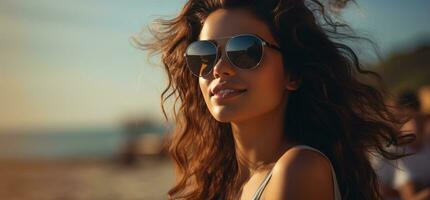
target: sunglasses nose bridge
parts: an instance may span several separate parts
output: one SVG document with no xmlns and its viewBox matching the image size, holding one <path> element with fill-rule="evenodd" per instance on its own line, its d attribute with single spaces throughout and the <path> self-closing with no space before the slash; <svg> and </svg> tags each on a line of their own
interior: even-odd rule
<svg viewBox="0 0 430 200">
<path fill-rule="evenodd" d="M 217 46 L 217 50 L 218 56 L 217 60 L 216 60 L 212 70 L 213 75 L 215 78 L 224 75 L 231 75 L 235 73 L 236 71 L 235 67 L 230 63 L 229 59 L 225 50 L 225 45 L 221 45 L 223 46 Z"/>
</svg>

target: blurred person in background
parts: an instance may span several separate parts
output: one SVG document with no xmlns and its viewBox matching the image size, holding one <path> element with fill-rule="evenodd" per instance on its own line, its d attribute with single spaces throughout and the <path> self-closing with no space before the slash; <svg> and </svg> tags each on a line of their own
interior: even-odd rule
<svg viewBox="0 0 430 200">
<path fill-rule="evenodd" d="M 415 92 L 408 90 L 400 93 L 394 103 L 397 115 L 409 119 L 401 128 L 402 134 L 414 134 L 416 139 L 406 145 L 407 146 L 390 146 L 387 150 L 391 152 L 401 152 L 401 151 L 412 154 L 419 153 L 424 144 L 423 138 L 424 124 L 425 117 L 420 111 L 420 102 Z M 382 196 L 387 200 L 397 200 L 401 198 L 399 193 L 402 189 L 401 187 L 407 181 L 405 175 L 405 170 L 403 163 L 399 164 L 399 162 L 393 160 L 389 160 L 382 157 L 371 157 L 373 166 L 380 180 L 380 187 Z"/>
<path fill-rule="evenodd" d="M 340 31 L 349 25 L 333 20 L 332 15 L 350 1 L 338 1 L 256 0 L 188 0 L 178 17 L 160 21 L 159 29 L 153 29 L 154 41 L 140 45 L 154 53 L 160 53 L 170 83 L 162 95 L 163 102 L 176 95 L 175 116 L 177 126 L 171 142 L 169 152 L 175 162 L 177 171 L 177 183 L 169 192 L 169 199 L 270 199 L 321 200 L 336 199 L 380 199 L 378 180 L 367 155 L 369 151 L 389 159 L 398 158 L 402 155 L 386 151 L 385 146 L 399 143 L 399 128 L 402 122 L 384 103 L 384 93 L 373 86 L 358 80 L 357 75 L 364 75 L 379 78 L 377 74 L 363 69 L 354 51 L 341 40 L 358 38 Z"/>
<path fill-rule="evenodd" d="M 422 113 L 419 99 L 414 91 L 405 91 L 399 95 L 397 103 L 399 107 L 399 115 L 407 115 L 413 117 L 402 127 L 402 131 L 406 133 L 411 132 L 416 135 L 415 141 L 407 145 L 405 148 L 406 153 L 412 153 L 413 155 L 401 158 L 399 162 L 399 168 L 395 170 L 394 179 L 394 186 L 399 192 L 403 200 L 426 200 L 430 199 L 430 145 L 425 128 L 430 121 L 428 115 Z"/>
</svg>

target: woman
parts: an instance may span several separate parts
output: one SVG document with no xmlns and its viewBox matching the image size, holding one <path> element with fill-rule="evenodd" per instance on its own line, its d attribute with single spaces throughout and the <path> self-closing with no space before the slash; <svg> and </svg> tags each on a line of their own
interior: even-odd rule
<svg viewBox="0 0 430 200">
<path fill-rule="evenodd" d="M 400 122 L 384 104 L 382 93 L 374 87 L 358 81 L 357 75 L 372 75 L 378 78 L 377 74 L 361 69 L 355 53 L 341 40 L 359 38 L 338 31 L 348 26 L 332 19 L 325 6 L 343 5 L 347 2 L 343 0 L 329 2 L 290 0 L 189 0 L 178 16 L 170 20 L 161 20 L 161 27 L 153 32 L 155 39 L 152 43 L 141 44 L 143 48 L 159 52 L 170 82 L 162 95 L 163 103 L 171 96 L 176 96 L 174 113 L 177 124 L 169 149 L 177 170 L 177 183 L 169 192 L 169 199 L 321 199 L 378 199 L 379 195 L 376 175 L 369 162 L 368 153 L 372 151 L 391 159 L 398 157 L 384 150 L 385 145 L 398 142 L 397 137 Z"/>
</svg>

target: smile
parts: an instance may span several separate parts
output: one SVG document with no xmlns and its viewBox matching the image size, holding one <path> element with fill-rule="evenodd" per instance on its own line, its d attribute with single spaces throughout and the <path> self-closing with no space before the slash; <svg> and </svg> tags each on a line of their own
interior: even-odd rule
<svg viewBox="0 0 430 200">
<path fill-rule="evenodd" d="M 236 97 L 242 96 L 247 90 L 239 90 L 227 89 L 223 89 L 225 90 L 221 90 L 212 96 L 211 97 L 215 102 L 220 103 L 224 102 L 224 101 L 232 99 Z"/>
</svg>

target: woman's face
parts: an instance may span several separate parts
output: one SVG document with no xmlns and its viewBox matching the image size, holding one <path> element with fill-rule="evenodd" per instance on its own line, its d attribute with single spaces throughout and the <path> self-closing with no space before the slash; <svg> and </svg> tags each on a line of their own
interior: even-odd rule
<svg viewBox="0 0 430 200">
<path fill-rule="evenodd" d="M 284 71 L 281 53 L 274 49 L 265 46 L 263 58 L 259 66 L 253 70 L 242 70 L 235 67 L 229 62 L 224 51 L 226 40 L 220 40 L 219 46 L 223 55 L 217 62 L 209 75 L 199 78 L 199 84 L 207 106 L 209 110 L 216 120 L 223 122 L 238 122 L 260 116 L 275 110 L 279 110 L 282 103 L 286 101 L 286 97 L 285 93 L 288 88 L 288 78 Z M 279 46 L 275 41 L 268 27 L 265 23 L 254 16 L 251 12 L 241 9 L 231 10 L 219 9 L 209 15 L 204 24 L 199 37 L 200 40 L 218 39 L 218 38 L 234 36 L 240 34 L 254 34 L 259 36 L 268 42 Z M 211 89 L 223 82 L 227 88 L 246 90 L 246 91 L 221 100 L 216 95 L 211 97 Z"/>
</svg>

